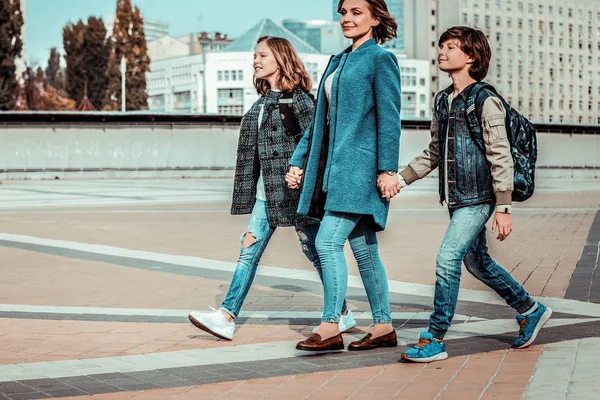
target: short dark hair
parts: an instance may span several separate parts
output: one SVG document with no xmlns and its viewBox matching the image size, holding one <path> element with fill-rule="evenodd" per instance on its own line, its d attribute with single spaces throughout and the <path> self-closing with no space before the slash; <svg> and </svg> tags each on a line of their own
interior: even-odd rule
<svg viewBox="0 0 600 400">
<path fill-rule="evenodd" d="M 365 0 L 368 4 L 372 15 L 380 22 L 377 26 L 373 28 L 373 37 L 377 43 L 382 44 L 397 37 L 398 24 L 395 18 L 390 14 L 385 0 Z M 340 0 L 337 8 L 337 12 L 340 13 L 345 0 Z"/>
<path fill-rule="evenodd" d="M 456 26 L 448 29 L 440 37 L 438 45 L 441 47 L 444 43 L 452 39 L 456 39 L 461 50 L 468 56 L 473 58 L 473 62 L 468 71 L 470 76 L 477 81 L 482 81 L 486 76 L 488 72 L 492 53 L 488 40 L 484 32 L 479 29 L 463 26 Z"/>
</svg>

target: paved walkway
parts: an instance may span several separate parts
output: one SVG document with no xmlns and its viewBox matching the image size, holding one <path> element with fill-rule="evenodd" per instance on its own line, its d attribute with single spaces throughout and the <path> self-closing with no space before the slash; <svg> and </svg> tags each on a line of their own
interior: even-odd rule
<svg viewBox="0 0 600 400">
<path fill-rule="evenodd" d="M 596 399 L 600 376 L 595 362 L 600 356 L 600 289 L 597 274 L 600 245 L 600 186 L 597 181 L 540 181 L 536 197 L 515 207 L 513 235 L 504 243 L 489 239 L 491 252 L 534 295 L 540 297 L 556 312 L 533 346 L 524 350 L 509 349 L 519 330 L 511 308 L 467 273 L 463 276 L 458 313 L 447 339 L 449 360 L 422 366 L 398 362 L 401 351 L 415 342 L 431 311 L 436 253 L 447 223 L 447 211 L 436 202 L 436 180 L 420 181 L 393 201 L 388 230 L 380 235 L 380 249 L 389 276 L 394 324 L 399 336 L 399 348 L 357 353 L 343 351 L 316 355 L 294 351 L 294 344 L 308 335 L 319 322 L 323 293 L 318 277 L 301 252 L 293 229 L 279 229 L 264 256 L 255 283 L 248 297 L 233 342 L 217 340 L 187 323 L 187 312 L 219 305 L 226 293 L 239 250 L 238 236 L 246 230 L 247 218 L 229 216 L 230 180 L 140 180 L 136 181 L 82 181 L 4 182 L 0 187 L 0 250 L 2 278 L 0 284 L 0 399 L 77 398 L 114 399 L 190 399 L 209 398 L 334 399 L 391 398 L 420 399 Z M 345 336 L 346 343 L 361 337 L 371 322 L 368 303 L 354 262 L 349 262 L 348 302 L 360 325 Z"/>
</svg>

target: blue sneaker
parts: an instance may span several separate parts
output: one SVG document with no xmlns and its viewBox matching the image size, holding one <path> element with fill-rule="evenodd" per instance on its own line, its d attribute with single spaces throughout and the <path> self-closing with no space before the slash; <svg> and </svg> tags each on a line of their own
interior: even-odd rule
<svg viewBox="0 0 600 400">
<path fill-rule="evenodd" d="M 520 326 L 519 337 L 512 346 L 520 349 L 525 348 L 532 344 L 536 338 L 539 332 L 549 319 L 552 313 L 551 309 L 538 302 L 538 306 L 537 310 L 526 316 L 520 315 L 515 316 Z"/>
<path fill-rule="evenodd" d="M 446 352 L 446 348 L 445 343 L 434 338 L 432 334 L 428 332 L 421 332 L 419 342 L 413 347 L 405 352 L 401 356 L 402 360 L 425 363 L 447 359 L 448 355 Z"/>
</svg>

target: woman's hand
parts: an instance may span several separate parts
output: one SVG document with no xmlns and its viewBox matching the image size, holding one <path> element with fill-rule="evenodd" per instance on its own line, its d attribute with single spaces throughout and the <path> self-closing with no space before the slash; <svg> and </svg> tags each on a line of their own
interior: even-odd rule
<svg viewBox="0 0 600 400">
<path fill-rule="evenodd" d="M 385 198 L 388 202 L 401 191 L 401 186 L 399 181 L 397 175 L 389 175 L 384 172 L 378 175 L 377 182 L 377 186 L 381 193 L 383 198 Z"/>
<path fill-rule="evenodd" d="M 288 185 L 288 188 L 293 189 L 299 189 L 301 184 L 303 172 L 303 169 L 300 168 L 295 166 L 291 166 L 289 172 L 286 174 L 285 179 Z"/>
</svg>

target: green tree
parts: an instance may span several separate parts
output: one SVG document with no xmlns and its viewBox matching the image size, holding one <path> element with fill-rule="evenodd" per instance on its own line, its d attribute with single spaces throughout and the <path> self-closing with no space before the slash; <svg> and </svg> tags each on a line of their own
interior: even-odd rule
<svg viewBox="0 0 600 400">
<path fill-rule="evenodd" d="M 107 31 L 102 18 L 89 17 L 83 40 L 83 63 L 85 67 L 85 82 L 87 82 L 87 92 L 89 100 L 96 109 L 100 109 L 103 107 L 108 85 L 107 71 L 110 54 L 110 44 L 107 38 Z M 82 100 L 79 97 L 78 101 Z"/>
<path fill-rule="evenodd" d="M 64 79 L 63 72 L 61 68 L 60 61 L 61 56 L 57 49 L 53 47 L 50 51 L 50 56 L 48 60 L 48 64 L 45 70 L 46 81 L 48 85 L 49 85 L 60 91 L 64 89 Z"/>
<path fill-rule="evenodd" d="M 107 73 L 108 62 L 110 55 L 110 44 L 107 39 L 107 32 L 102 18 L 89 17 L 86 25 L 81 20 L 74 24 L 67 25 L 63 30 L 63 41 L 66 63 L 66 89 L 69 97 L 77 103 L 81 101 L 84 96 L 84 90 L 87 84 L 88 98 L 94 107 L 98 109 L 102 108 L 106 96 L 108 80 Z"/>
<path fill-rule="evenodd" d="M 144 110 L 148 108 L 148 98 L 146 90 L 146 74 L 149 70 L 150 64 L 145 36 L 143 19 L 139 8 L 132 9 L 131 0 L 117 0 L 117 8 L 114 26 L 111 38 L 112 50 L 108 65 L 107 75 L 109 80 L 104 110 L 121 110 L 121 73 L 120 66 L 122 57 L 126 60 L 126 110 Z"/>
<path fill-rule="evenodd" d="M 75 101 L 80 100 L 83 96 L 86 76 L 85 71 L 84 54 L 83 44 L 86 28 L 84 22 L 80 20 L 76 23 L 69 23 L 63 29 L 63 44 L 65 55 L 66 64 L 65 73 L 65 79 L 66 83 L 65 88 L 69 97 Z"/>
<path fill-rule="evenodd" d="M 16 73 L 16 63 L 21 54 L 23 44 L 21 38 L 21 29 L 23 25 L 23 17 L 21 11 L 20 0 L 0 0 L 0 110 L 11 110 L 15 106 L 18 89 Z"/>
<path fill-rule="evenodd" d="M 144 22 L 139 8 L 135 6 L 132 23 L 131 37 L 130 38 L 132 50 L 128 60 L 130 64 L 128 80 L 129 80 L 127 96 L 128 94 L 127 104 L 131 109 L 140 110 L 144 110 L 148 109 L 148 96 L 147 91 L 146 76 L 150 69 L 150 58 L 147 51 L 147 45 L 144 28 Z"/>
</svg>

